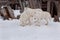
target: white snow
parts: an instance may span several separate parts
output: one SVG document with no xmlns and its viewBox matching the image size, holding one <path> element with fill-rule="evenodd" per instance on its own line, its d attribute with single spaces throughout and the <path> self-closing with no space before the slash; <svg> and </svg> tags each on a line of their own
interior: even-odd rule
<svg viewBox="0 0 60 40">
<path fill-rule="evenodd" d="M 0 40 L 60 40 L 60 22 L 53 22 L 53 18 L 51 22 L 50 21 L 48 25 L 43 25 L 43 23 L 40 27 L 38 26 L 31 25 L 31 26 L 28 25 L 24 27 L 20 26 L 19 22 L 20 24 L 19 20 L 15 19 L 11 20 L 4 20 L 0 19 Z"/>
<path fill-rule="evenodd" d="M 13 10 L 15 18 L 16 17 L 18 16 L 16 15 L 20 15 L 20 10 Z"/>
<path fill-rule="evenodd" d="M 5 21 L 1 19 L 0 20 L 0 40 L 60 40 L 60 23 L 58 22 L 51 22 L 47 25 L 41 25 L 40 27 L 32 25 L 33 26 L 26 25 L 28 26 L 23 27 L 19 25 L 19 20 L 16 19 L 12 20 L 8 20 L 10 21 L 6 20 Z"/>
</svg>

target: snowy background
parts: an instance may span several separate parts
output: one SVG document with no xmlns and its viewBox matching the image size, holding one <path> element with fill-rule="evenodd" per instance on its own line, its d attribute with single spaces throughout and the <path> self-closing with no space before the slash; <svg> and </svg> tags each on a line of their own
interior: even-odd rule
<svg viewBox="0 0 60 40">
<path fill-rule="evenodd" d="M 32 25 L 30 26 L 28 25 L 24 27 L 20 26 L 19 21 L 18 19 L 8 20 L 4 20 L 0 19 L 0 40 L 60 40 L 60 22 L 53 22 L 53 17 L 51 23 L 50 21 L 48 25 L 41 24 L 43 25 L 39 26 L 41 27 Z M 20 10 L 14 10 L 15 15 L 16 17 L 19 13 L 20 15 L 19 11 Z"/>
</svg>

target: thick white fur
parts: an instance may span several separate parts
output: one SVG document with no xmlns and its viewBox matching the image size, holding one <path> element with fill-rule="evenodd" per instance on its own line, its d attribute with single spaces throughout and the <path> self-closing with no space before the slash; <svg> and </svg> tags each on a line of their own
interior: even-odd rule
<svg viewBox="0 0 60 40">
<path fill-rule="evenodd" d="M 22 14 L 21 13 L 20 20 L 20 25 L 24 26 L 28 24 L 30 24 L 30 16 L 31 18 L 34 14 L 34 10 L 33 10 L 29 8 L 27 8 L 27 10 L 26 8 Z"/>
<path fill-rule="evenodd" d="M 46 23 L 47 21 L 46 26 L 50 20 L 51 22 L 51 16 L 49 12 L 43 11 L 42 16 L 44 20 L 45 18 Z"/>
<path fill-rule="evenodd" d="M 42 18 L 43 18 L 41 13 L 43 12 L 37 11 L 36 11 L 34 15 L 32 15 L 34 16 L 29 19 L 31 19 L 30 23 L 31 21 L 31 24 L 33 24 L 37 26 L 40 26 Z"/>
<path fill-rule="evenodd" d="M 51 16 L 49 12 L 44 11 L 40 12 L 41 11 L 36 11 L 32 18 L 30 18 L 31 20 L 30 19 L 31 24 L 36 24 L 34 25 L 40 26 L 42 20 L 44 19 L 46 21 L 46 25 L 48 25 L 48 22 L 51 21 Z"/>
<path fill-rule="evenodd" d="M 40 26 L 41 21 L 42 19 L 46 20 L 47 23 L 45 24 L 48 24 L 48 20 L 51 20 L 51 16 L 49 12 L 43 11 L 40 9 L 34 9 L 28 8 L 24 8 L 24 12 L 21 14 L 20 19 L 20 25 L 24 26 L 27 25 L 31 24 L 29 25 L 34 24 Z"/>
<path fill-rule="evenodd" d="M 39 12 L 36 11 L 36 14 L 34 14 L 31 21 L 33 20 L 33 23 L 36 23 L 34 24 L 40 26 L 41 22 L 42 19 L 43 21 L 43 18 L 46 22 L 46 25 L 48 25 L 48 22 L 51 21 L 51 17 L 50 13 L 45 11 L 41 12 L 37 11 Z"/>
</svg>

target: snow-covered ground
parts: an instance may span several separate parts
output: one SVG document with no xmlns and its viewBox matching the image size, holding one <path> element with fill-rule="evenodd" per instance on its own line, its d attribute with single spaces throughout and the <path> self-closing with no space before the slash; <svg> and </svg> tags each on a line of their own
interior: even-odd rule
<svg viewBox="0 0 60 40">
<path fill-rule="evenodd" d="M 16 19 L 12 20 L 7 21 L 9 20 L 2 21 L 4 20 L 0 19 L 0 40 L 60 40 L 60 23 L 58 22 L 54 23 L 56 22 L 51 22 L 47 25 L 41 25 L 40 27 L 32 25 L 33 26 L 26 25 L 28 26 L 23 27 L 19 25 L 19 20 Z"/>
<path fill-rule="evenodd" d="M 16 19 L 10 20 L 4 20 L 0 19 L 0 40 L 60 40 L 60 22 L 53 22 L 53 18 L 52 21 L 47 25 L 43 25 L 43 23 L 40 27 L 38 26 L 31 25 L 31 26 L 28 25 L 24 27 L 20 26 L 19 22 L 20 21 Z"/>
<path fill-rule="evenodd" d="M 17 17 L 17 15 L 20 15 L 20 10 L 13 10 L 15 17 Z"/>
</svg>

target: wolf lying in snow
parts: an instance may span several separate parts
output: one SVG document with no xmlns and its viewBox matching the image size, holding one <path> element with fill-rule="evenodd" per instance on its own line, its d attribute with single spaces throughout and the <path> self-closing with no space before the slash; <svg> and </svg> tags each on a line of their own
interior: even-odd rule
<svg viewBox="0 0 60 40">
<path fill-rule="evenodd" d="M 28 8 L 25 10 L 24 11 L 21 15 L 20 18 L 20 25 L 24 26 L 30 24 L 30 16 L 31 18 L 34 14 L 34 10 Z"/>
<path fill-rule="evenodd" d="M 21 14 L 20 19 L 20 25 L 24 26 L 27 25 L 36 24 L 34 25 L 40 26 L 42 18 L 43 19 L 45 19 L 47 23 L 45 24 L 48 24 L 48 20 L 51 20 L 51 17 L 49 12 L 42 11 L 41 9 L 37 9 L 25 8 L 23 13 Z"/>
</svg>

